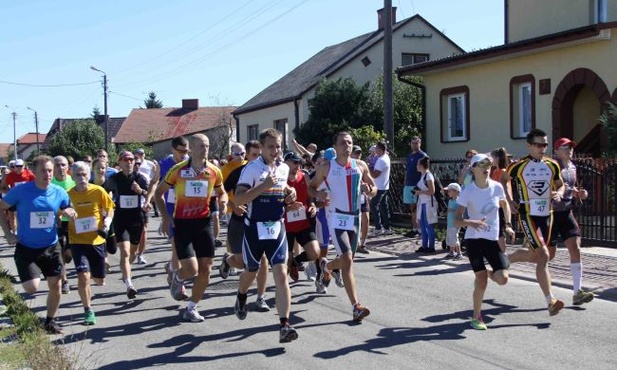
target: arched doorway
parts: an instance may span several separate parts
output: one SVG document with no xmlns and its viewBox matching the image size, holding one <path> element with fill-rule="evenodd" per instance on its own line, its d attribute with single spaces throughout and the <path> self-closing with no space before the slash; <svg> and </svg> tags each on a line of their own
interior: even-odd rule
<svg viewBox="0 0 617 370">
<path fill-rule="evenodd" d="M 592 70 L 585 68 L 580 68 L 572 71 L 565 76 L 556 88 L 552 106 L 552 138 L 567 137 L 579 142 L 579 152 L 586 152 L 598 158 L 606 146 L 606 142 L 601 134 L 602 127 L 598 120 L 601 113 L 605 110 L 610 99 L 611 95 L 602 79 Z"/>
</svg>

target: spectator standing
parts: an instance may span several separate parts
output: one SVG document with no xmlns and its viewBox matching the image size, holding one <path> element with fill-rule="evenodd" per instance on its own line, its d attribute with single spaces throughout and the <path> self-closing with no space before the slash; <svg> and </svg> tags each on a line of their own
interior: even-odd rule
<svg viewBox="0 0 617 370">
<path fill-rule="evenodd" d="M 404 180 L 403 200 L 404 204 L 409 205 L 411 214 L 411 230 L 404 235 L 407 237 L 413 237 L 418 235 L 418 225 L 416 217 L 417 207 L 417 200 L 415 193 L 416 186 L 420 179 L 421 174 L 417 169 L 417 164 L 420 159 L 428 155 L 423 151 L 421 149 L 421 139 L 417 136 L 412 137 L 410 142 L 411 152 L 406 159 L 406 168 Z"/>
<path fill-rule="evenodd" d="M 435 188 L 435 182 L 434 177 L 430 170 L 430 161 L 429 157 L 423 157 L 418 161 L 417 168 L 422 174 L 421 178 L 417 185 L 415 192 L 418 197 L 418 211 L 417 216 L 419 225 L 421 230 L 422 242 L 421 247 L 415 252 L 420 253 L 435 253 L 435 234 L 434 225 L 438 220 L 437 214 L 438 210 L 438 204 L 434 198 Z"/>
<path fill-rule="evenodd" d="M 370 174 L 374 179 L 377 189 L 377 193 L 371 200 L 370 206 L 373 216 L 375 224 L 375 228 L 370 236 L 391 235 L 392 231 L 390 228 L 390 215 L 388 194 L 390 182 L 390 158 L 387 152 L 387 146 L 385 142 L 377 142 L 375 152 L 377 158 L 373 169 Z"/>
</svg>

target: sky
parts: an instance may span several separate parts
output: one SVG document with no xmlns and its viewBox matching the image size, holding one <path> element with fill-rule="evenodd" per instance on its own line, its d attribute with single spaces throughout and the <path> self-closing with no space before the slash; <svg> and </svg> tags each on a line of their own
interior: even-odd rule
<svg viewBox="0 0 617 370">
<path fill-rule="evenodd" d="M 0 5 L 0 143 L 13 143 L 14 128 L 17 138 L 29 132 L 35 132 L 34 110 L 39 117 L 39 133 L 47 133 L 55 118 L 80 118 L 90 116 L 95 106 L 103 112 L 102 73 L 92 70 L 92 66 L 106 73 L 108 81 L 108 112 L 111 117 L 127 117 L 132 109 L 140 107 L 150 91 L 154 91 L 166 107 L 180 107 L 182 99 L 197 98 L 201 106 L 241 105 L 265 88 L 324 48 L 377 29 L 377 10 L 383 7 L 384 0 L 147 0 L 117 0 L 99 1 L 67 0 L 1 0 Z M 503 0 L 392 0 L 398 21 L 419 14 L 463 49 L 469 51 L 503 44 Z M 12 116 L 16 112 L 15 127 Z"/>
</svg>

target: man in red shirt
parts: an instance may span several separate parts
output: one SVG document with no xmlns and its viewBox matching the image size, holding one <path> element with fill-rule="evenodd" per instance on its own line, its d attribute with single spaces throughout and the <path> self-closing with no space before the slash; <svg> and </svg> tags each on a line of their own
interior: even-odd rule
<svg viewBox="0 0 617 370">
<path fill-rule="evenodd" d="M 7 193 L 10 189 L 27 182 L 34 181 L 35 178 L 33 173 L 25 167 L 25 162 L 21 159 L 17 159 L 14 164 L 14 168 L 11 168 L 11 170 L 7 175 L 3 177 L 0 183 L 0 190 Z M 8 210 L 7 214 L 11 230 L 16 230 L 15 226 L 16 221 L 14 213 L 12 210 Z"/>
</svg>

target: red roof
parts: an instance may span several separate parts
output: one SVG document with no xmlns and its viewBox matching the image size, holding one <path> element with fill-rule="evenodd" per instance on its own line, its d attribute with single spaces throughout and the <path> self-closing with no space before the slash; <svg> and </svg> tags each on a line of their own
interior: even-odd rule
<svg viewBox="0 0 617 370">
<path fill-rule="evenodd" d="M 17 143 L 19 147 L 19 145 L 23 145 L 36 144 L 37 142 L 37 134 L 35 133 L 27 133 L 17 139 Z M 38 142 L 42 144 L 45 140 L 46 136 L 46 134 L 39 133 L 38 136 Z"/>
<path fill-rule="evenodd" d="M 133 109 L 122 125 L 115 138 L 113 143 L 119 143 L 142 142 L 140 143 L 163 141 L 178 136 L 201 132 L 221 125 L 223 121 L 228 122 L 233 119 L 231 113 L 238 107 L 230 106 L 225 107 L 201 107 L 196 109 L 178 108 Z"/>
</svg>

